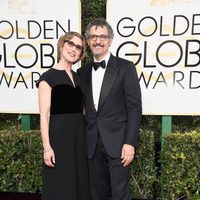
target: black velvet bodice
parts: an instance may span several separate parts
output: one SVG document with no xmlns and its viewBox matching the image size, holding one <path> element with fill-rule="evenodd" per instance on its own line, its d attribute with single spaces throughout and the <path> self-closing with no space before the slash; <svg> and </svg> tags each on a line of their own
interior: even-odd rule
<svg viewBox="0 0 200 200">
<path fill-rule="evenodd" d="M 67 85 L 57 85 L 52 88 L 51 101 L 51 114 L 55 114 L 72 113 L 78 113 L 83 112 L 83 103 L 82 92 L 79 86 L 75 87 L 65 84 Z"/>
<path fill-rule="evenodd" d="M 74 86 L 66 71 L 64 70 L 59 70 L 52 68 L 50 69 L 44 73 L 43 73 L 38 82 L 37 85 L 38 86 L 40 82 L 44 80 L 45 81 L 49 84 L 52 89 L 51 94 L 51 104 L 50 113 L 53 114 L 78 113 L 82 113 L 83 111 L 83 96 L 82 91 L 79 85 L 79 81 L 77 76 L 76 73 L 72 72 L 74 81 Z"/>
</svg>

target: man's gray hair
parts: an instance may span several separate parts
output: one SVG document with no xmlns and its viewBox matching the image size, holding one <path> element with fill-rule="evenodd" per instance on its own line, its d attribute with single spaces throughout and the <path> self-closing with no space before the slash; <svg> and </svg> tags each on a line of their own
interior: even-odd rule
<svg viewBox="0 0 200 200">
<path fill-rule="evenodd" d="M 96 19 L 95 19 L 88 24 L 86 28 L 85 34 L 85 38 L 88 39 L 89 39 L 90 33 L 90 31 L 91 27 L 96 26 L 96 29 L 98 26 L 102 27 L 106 27 L 108 29 L 108 33 L 110 38 L 113 39 L 114 35 L 113 29 L 112 28 L 110 24 L 103 18 L 98 18 Z"/>
</svg>

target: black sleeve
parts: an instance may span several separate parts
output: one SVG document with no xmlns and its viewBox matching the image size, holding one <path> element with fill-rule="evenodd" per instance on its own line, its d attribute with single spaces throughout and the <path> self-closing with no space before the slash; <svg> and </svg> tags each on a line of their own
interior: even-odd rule
<svg viewBox="0 0 200 200">
<path fill-rule="evenodd" d="M 46 81 L 49 85 L 51 88 L 52 88 L 54 84 L 53 80 L 50 75 L 46 72 L 44 73 L 40 76 L 40 78 L 36 83 L 36 87 L 38 88 L 41 81 Z"/>
</svg>

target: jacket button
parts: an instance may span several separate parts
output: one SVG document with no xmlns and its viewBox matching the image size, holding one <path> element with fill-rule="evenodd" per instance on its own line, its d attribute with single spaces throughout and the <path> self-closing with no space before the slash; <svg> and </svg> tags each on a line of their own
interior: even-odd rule
<svg viewBox="0 0 200 200">
<path fill-rule="evenodd" d="M 97 116 L 97 120 L 100 120 L 102 118 L 98 117 Z"/>
</svg>

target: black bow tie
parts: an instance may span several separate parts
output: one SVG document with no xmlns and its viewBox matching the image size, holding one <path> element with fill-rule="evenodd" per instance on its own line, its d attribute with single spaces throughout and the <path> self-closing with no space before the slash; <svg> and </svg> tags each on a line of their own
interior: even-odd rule
<svg viewBox="0 0 200 200">
<path fill-rule="evenodd" d="M 100 67 L 102 67 L 104 70 L 106 66 L 105 64 L 105 60 L 104 60 L 100 62 L 93 62 L 93 66 L 95 71 Z"/>
</svg>

